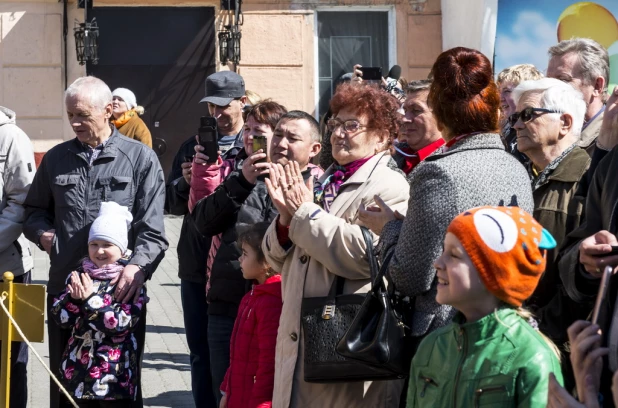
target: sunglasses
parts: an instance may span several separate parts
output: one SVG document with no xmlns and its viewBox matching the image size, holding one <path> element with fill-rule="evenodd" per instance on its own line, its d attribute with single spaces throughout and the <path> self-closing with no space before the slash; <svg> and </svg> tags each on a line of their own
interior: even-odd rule
<svg viewBox="0 0 618 408">
<path fill-rule="evenodd" d="M 366 126 L 361 124 L 359 121 L 353 119 L 347 120 L 345 122 L 335 119 L 329 119 L 327 122 L 327 127 L 330 132 L 335 132 L 337 128 L 342 127 L 345 133 L 354 133 L 358 131 L 363 128 L 366 128 Z"/>
<path fill-rule="evenodd" d="M 536 108 L 528 107 L 519 112 L 516 112 L 511 115 L 508 120 L 511 127 L 514 127 L 517 121 L 521 119 L 523 123 L 526 123 L 543 113 L 563 113 L 556 110 L 541 108 Z"/>
</svg>

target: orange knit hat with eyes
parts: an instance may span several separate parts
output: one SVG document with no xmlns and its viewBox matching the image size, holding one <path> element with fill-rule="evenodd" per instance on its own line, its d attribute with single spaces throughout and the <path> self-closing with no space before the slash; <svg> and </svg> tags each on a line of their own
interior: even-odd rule
<svg viewBox="0 0 618 408">
<path fill-rule="evenodd" d="M 518 307 L 534 292 L 546 266 L 546 250 L 556 247 L 556 240 L 531 215 L 517 207 L 491 207 L 487 206 L 471 209 L 460 214 L 452 221 L 447 230 L 458 238 L 477 270 L 482 281 L 487 289 L 498 298 L 508 304 Z"/>
</svg>

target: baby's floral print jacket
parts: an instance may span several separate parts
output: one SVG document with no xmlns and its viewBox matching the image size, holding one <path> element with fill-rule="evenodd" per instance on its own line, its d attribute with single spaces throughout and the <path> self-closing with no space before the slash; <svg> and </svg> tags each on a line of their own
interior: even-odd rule
<svg viewBox="0 0 618 408">
<path fill-rule="evenodd" d="M 135 304 L 122 304 L 114 301 L 113 295 L 116 286 L 107 281 L 93 280 L 94 293 L 85 301 L 73 299 L 66 290 L 55 299 L 51 312 L 56 322 L 64 329 L 72 328 L 72 334 L 63 354 L 60 370 L 60 381 L 75 398 L 87 400 L 101 400 L 134 399 L 139 381 L 137 342 L 133 332 L 141 315 L 142 308 L 146 299 L 145 288 L 142 288 L 139 299 Z"/>
</svg>

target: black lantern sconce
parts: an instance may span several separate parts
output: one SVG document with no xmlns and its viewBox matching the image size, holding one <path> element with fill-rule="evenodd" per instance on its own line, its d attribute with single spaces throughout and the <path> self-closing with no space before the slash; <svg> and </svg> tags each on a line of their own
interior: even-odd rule
<svg viewBox="0 0 618 408">
<path fill-rule="evenodd" d="M 76 22 L 74 29 L 74 34 L 76 46 L 77 59 L 80 65 L 84 65 L 89 59 L 92 64 L 98 64 L 98 42 L 99 30 L 95 19 L 93 19 L 91 23 L 80 23 Z"/>
<path fill-rule="evenodd" d="M 242 35 L 240 27 L 243 23 L 243 17 L 241 9 L 242 0 L 222 0 L 221 4 L 223 10 L 231 11 L 235 12 L 230 17 L 230 24 L 224 26 L 223 30 L 219 31 L 218 35 L 219 45 L 219 59 L 222 64 L 226 64 L 230 62 L 236 65 L 240 62 L 241 56 L 241 39 Z"/>
<path fill-rule="evenodd" d="M 99 59 L 98 52 L 98 46 L 99 28 L 94 17 L 91 22 L 88 22 L 87 15 L 88 8 L 91 8 L 92 1 L 82 0 L 78 6 L 84 8 L 84 23 L 75 22 L 74 33 L 76 49 L 77 59 L 80 65 L 84 65 L 88 60 L 93 64 L 97 64 Z"/>
<path fill-rule="evenodd" d="M 219 57 L 222 64 L 226 64 L 227 62 L 231 62 L 235 64 L 238 64 L 241 58 L 241 37 L 242 35 L 240 31 L 237 27 L 232 27 L 232 30 L 223 30 L 218 33 L 219 45 Z"/>
</svg>

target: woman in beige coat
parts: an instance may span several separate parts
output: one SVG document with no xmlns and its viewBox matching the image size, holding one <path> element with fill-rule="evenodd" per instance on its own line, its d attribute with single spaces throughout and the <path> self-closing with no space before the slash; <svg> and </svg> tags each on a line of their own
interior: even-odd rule
<svg viewBox="0 0 618 408">
<path fill-rule="evenodd" d="M 385 407 L 398 407 L 403 381 L 356 382 L 325 384 L 304 382 L 304 337 L 301 327 L 301 307 L 303 298 L 326 296 L 336 276 L 345 277 L 344 293 L 365 293 L 369 290 L 370 272 L 358 215 L 359 208 L 374 206 L 374 196 L 378 195 L 401 213 L 405 213 L 410 190 L 404 177 L 386 166 L 391 159 L 386 149 L 397 129 L 396 111 L 399 106 L 396 100 L 386 92 L 364 85 L 341 85 L 331 103 L 331 108 L 335 115 L 328 123 L 335 162 L 320 179 L 316 187 L 304 185 L 294 162 L 285 167 L 271 165 L 270 178 L 266 180 L 270 196 L 281 214 L 271 225 L 263 241 L 263 249 L 269 263 L 274 269 L 282 272 L 283 298 L 284 303 L 277 340 L 275 364 L 274 408 L 300 407 L 306 408 Z"/>
</svg>

